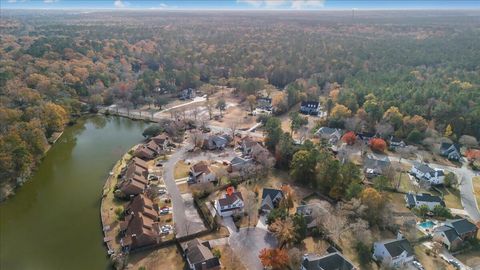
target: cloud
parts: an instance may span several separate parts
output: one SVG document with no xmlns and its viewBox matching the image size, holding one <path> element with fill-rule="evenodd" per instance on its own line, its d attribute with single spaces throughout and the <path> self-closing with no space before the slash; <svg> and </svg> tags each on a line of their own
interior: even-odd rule
<svg viewBox="0 0 480 270">
<path fill-rule="evenodd" d="M 114 2 L 114 6 L 117 8 L 122 8 L 126 7 L 125 3 L 121 0 L 115 0 Z"/>
<path fill-rule="evenodd" d="M 321 8 L 324 6 L 325 2 L 325 0 L 292 0 L 291 8 L 296 9 L 310 9 Z"/>
<path fill-rule="evenodd" d="M 264 0 L 237 0 L 237 3 L 245 3 L 252 6 L 256 7 L 260 7 L 263 4 Z"/>
<path fill-rule="evenodd" d="M 14 0 L 9 0 L 6 2 L 11 3 L 16 3 L 18 1 Z"/>
<path fill-rule="evenodd" d="M 57 2 L 59 0 L 43 0 L 44 3 L 49 4 Z"/>
</svg>

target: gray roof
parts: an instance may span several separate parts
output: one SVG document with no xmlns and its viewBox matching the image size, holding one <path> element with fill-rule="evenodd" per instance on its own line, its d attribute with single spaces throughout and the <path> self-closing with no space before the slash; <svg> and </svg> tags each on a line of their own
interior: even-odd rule
<svg viewBox="0 0 480 270">
<path fill-rule="evenodd" d="M 400 255 L 405 251 L 407 252 L 407 256 L 412 256 L 413 254 L 413 250 L 410 244 L 407 239 L 402 239 L 398 240 L 396 239 L 390 241 L 384 242 L 384 245 L 387 250 L 392 257 L 396 257 Z"/>
<path fill-rule="evenodd" d="M 387 168 L 391 164 L 389 159 L 377 159 L 370 157 L 366 157 L 364 160 L 363 165 L 364 163 L 364 168 L 377 169 L 383 170 L 383 169 Z"/>
<path fill-rule="evenodd" d="M 425 174 L 428 173 L 434 174 L 435 172 L 435 170 L 426 164 L 424 163 L 414 162 L 414 164 L 415 168 Z"/>
<path fill-rule="evenodd" d="M 443 206 L 445 206 L 445 204 L 443 200 L 438 196 L 433 195 L 426 193 L 421 193 L 423 194 L 419 194 L 415 195 L 415 197 L 416 201 L 429 202 L 435 202 L 439 203 Z"/>
<path fill-rule="evenodd" d="M 282 197 L 283 197 L 283 192 L 281 190 L 268 188 L 264 188 L 262 194 L 262 200 L 266 198 L 266 197 L 270 197 L 272 200 L 279 195 Z"/>
<path fill-rule="evenodd" d="M 331 253 L 324 256 L 320 256 L 315 254 L 309 254 L 305 255 L 301 265 L 308 270 L 349 270 L 354 269 L 353 264 L 343 257 L 343 255 L 337 252 Z"/>
<path fill-rule="evenodd" d="M 324 134 L 326 135 L 330 135 L 338 131 L 339 132 L 341 131 L 335 128 L 325 127 L 320 127 L 317 132 L 318 133 Z"/>
<path fill-rule="evenodd" d="M 477 230 L 478 229 L 475 224 L 472 223 L 466 219 L 458 219 L 454 220 L 449 220 L 446 222 L 445 223 L 450 226 L 454 228 L 458 235 L 462 236 L 463 235 L 467 233 L 473 232 Z"/>
<path fill-rule="evenodd" d="M 250 160 L 246 159 L 245 159 L 237 156 L 233 158 L 230 162 L 232 165 L 237 164 L 241 164 L 246 163 Z"/>
<path fill-rule="evenodd" d="M 439 233 L 443 232 L 447 238 L 450 242 L 450 243 L 457 239 L 459 237 L 455 230 L 451 227 L 443 225 L 444 226 L 442 226 L 435 228 L 434 232 L 439 232 Z"/>
<path fill-rule="evenodd" d="M 415 201 L 414 194 L 410 193 L 407 193 L 406 196 L 407 202 L 409 206 L 414 207 L 416 205 Z"/>
</svg>

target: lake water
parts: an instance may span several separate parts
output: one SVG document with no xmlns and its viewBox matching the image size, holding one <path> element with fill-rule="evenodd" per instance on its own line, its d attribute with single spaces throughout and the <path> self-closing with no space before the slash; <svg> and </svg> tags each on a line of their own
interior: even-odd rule
<svg viewBox="0 0 480 270">
<path fill-rule="evenodd" d="M 66 128 L 65 132 L 48 153 L 29 182 L 17 190 L 17 194 L 0 205 L 0 270 L 30 269 L 39 270 L 73 269 L 86 270 L 109 269 L 109 262 L 104 245 L 100 222 L 100 214 L 99 210 L 102 188 L 110 170 L 118 159 L 131 147 L 142 140 L 141 133 L 148 124 L 123 118 L 98 116 L 80 120 L 77 124 Z"/>
</svg>

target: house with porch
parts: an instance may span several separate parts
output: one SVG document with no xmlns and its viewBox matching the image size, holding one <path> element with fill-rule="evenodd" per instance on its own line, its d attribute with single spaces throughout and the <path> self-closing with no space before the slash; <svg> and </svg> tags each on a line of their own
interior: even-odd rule
<svg viewBox="0 0 480 270">
<path fill-rule="evenodd" d="M 229 163 L 228 171 L 231 172 L 241 171 L 242 170 L 252 164 L 253 164 L 252 159 L 235 156 Z"/>
<path fill-rule="evenodd" d="M 410 171 L 410 175 L 411 174 L 417 178 L 417 179 L 425 181 L 430 184 L 433 185 L 440 185 L 444 183 L 444 180 L 445 176 L 444 171 L 440 169 L 432 168 L 427 164 L 423 163 L 415 162 L 414 163 Z"/>
<path fill-rule="evenodd" d="M 446 143 L 442 143 L 440 147 L 440 155 L 445 157 L 450 160 L 459 161 L 461 158 L 460 149 L 457 145 L 444 142 Z"/>
<path fill-rule="evenodd" d="M 391 163 L 388 157 L 389 156 L 381 156 L 370 154 L 365 158 L 364 157 L 363 163 L 364 173 L 366 177 L 370 179 L 381 175 L 384 175 L 391 166 Z"/>
<path fill-rule="evenodd" d="M 402 148 L 406 146 L 406 143 L 401 139 L 392 135 L 393 136 L 390 136 L 388 140 L 389 148 L 392 149 Z"/>
<path fill-rule="evenodd" d="M 319 103 L 318 101 L 302 101 L 301 104 L 300 109 L 300 113 L 310 115 L 318 115 L 320 110 Z"/>
<path fill-rule="evenodd" d="M 428 207 L 428 209 L 432 211 L 436 206 L 440 206 L 445 207 L 445 203 L 441 197 L 433 195 L 426 193 L 418 194 L 414 194 L 410 192 L 405 195 L 405 199 L 407 208 L 411 208 L 420 207 L 424 205 Z"/>
<path fill-rule="evenodd" d="M 229 136 L 225 134 L 223 135 L 208 135 L 204 140 L 203 144 L 203 148 L 209 150 L 221 150 L 225 148 L 231 140 L 230 136 Z"/>
<path fill-rule="evenodd" d="M 232 192 L 231 194 L 227 193 L 221 198 L 215 201 L 215 207 L 218 215 L 225 217 L 231 216 L 235 214 L 238 214 L 243 213 L 244 205 L 244 201 L 241 192 Z"/>
</svg>

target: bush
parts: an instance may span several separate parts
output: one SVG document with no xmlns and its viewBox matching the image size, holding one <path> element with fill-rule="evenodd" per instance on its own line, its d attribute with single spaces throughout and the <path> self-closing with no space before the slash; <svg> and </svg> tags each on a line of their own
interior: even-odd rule
<svg viewBox="0 0 480 270">
<path fill-rule="evenodd" d="M 219 249 L 215 248 L 212 250 L 212 254 L 216 257 L 220 259 L 221 257 L 221 251 Z"/>
<path fill-rule="evenodd" d="M 122 220 L 124 217 L 124 209 L 123 207 L 119 207 L 115 209 L 115 213 L 117 217 L 117 220 Z"/>
<path fill-rule="evenodd" d="M 450 211 L 451 210 L 447 208 L 439 205 L 436 205 L 433 210 L 433 212 L 434 216 L 438 217 L 451 218 L 453 217 Z"/>
<path fill-rule="evenodd" d="M 419 131 L 415 129 L 409 133 L 407 137 L 407 141 L 414 143 L 420 143 L 423 139 L 423 134 Z"/>
<path fill-rule="evenodd" d="M 283 220 L 284 219 L 287 217 L 287 213 L 285 209 L 281 208 L 276 208 L 272 210 L 271 210 L 267 217 L 266 223 L 269 225 L 279 218 Z"/>
<path fill-rule="evenodd" d="M 158 125 L 152 125 L 148 127 L 143 131 L 142 135 L 147 138 L 154 137 L 160 134 L 164 130 Z"/>
</svg>

